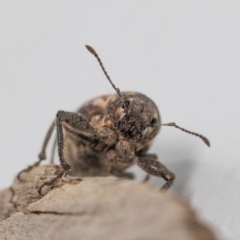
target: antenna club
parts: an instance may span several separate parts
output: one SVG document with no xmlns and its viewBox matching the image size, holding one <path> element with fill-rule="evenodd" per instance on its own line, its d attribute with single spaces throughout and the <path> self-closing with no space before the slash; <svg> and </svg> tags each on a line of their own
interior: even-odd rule
<svg viewBox="0 0 240 240">
<path fill-rule="evenodd" d="M 204 136 L 203 140 L 205 144 L 209 147 L 211 146 L 210 141 L 205 137 Z"/>
<path fill-rule="evenodd" d="M 96 50 L 95 52 L 94 48 L 89 45 L 85 45 L 85 46 L 89 52 L 93 54 L 94 55 L 96 55 Z"/>
</svg>

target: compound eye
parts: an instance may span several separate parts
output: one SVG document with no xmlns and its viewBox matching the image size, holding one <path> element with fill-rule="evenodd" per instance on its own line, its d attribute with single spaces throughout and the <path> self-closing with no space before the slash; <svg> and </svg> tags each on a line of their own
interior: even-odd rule
<svg viewBox="0 0 240 240">
<path fill-rule="evenodd" d="M 129 103 L 130 105 L 130 100 L 126 99 L 124 100 L 123 101 L 121 105 L 122 108 L 124 108 L 128 107 Z"/>
<path fill-rule="evenodd" d="M 151 127 L 153 127 L 158 124 L 158 119 L 157 118 L 153 118 L 151 121 Z"/>
</svg>

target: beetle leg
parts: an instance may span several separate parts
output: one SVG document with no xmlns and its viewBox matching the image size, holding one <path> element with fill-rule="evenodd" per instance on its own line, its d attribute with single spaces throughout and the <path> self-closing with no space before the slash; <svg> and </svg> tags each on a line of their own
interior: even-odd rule
<svg viewBox="0 0 240 240">
<path fill-rule="evenodd" d="M 50 163 L 53 164 L 54 164 L 55 148 L 56 150 L 57 142 L 57 137 L 55 136 L 52 148 L 51 155 Z"/>
<path fill-rule="evenodd" d="M 46 148 L 53 131 L 55 126 L 55 121 L 53 121 L 48 130 L 43 143 L 41 151 L 38 156 L 38 161 L 26 168 L 19 172 L 17 176 L 18 180 L 22 181 L 21 176 L 21 175 L 23 172 L 27 172 L 29 171 L 36 166 L 38 166 L 41 162 L 42 161 L 46 159 Z"/>
<path fill-rule="evenodd" d="M 175 175 L 166 168 L 163 164 L 156 160 L 152 159 L 135 157 L 133 160 L 134 164 L 135 163 L 146 172 L 151 175 L 161 177 L 165 179 L 166 181 L 166 182 L 161 189 L 161 190 L 165 190 L 169 189 L 172 185 L 174 181 L 175 177 Z"/>
<path fill-rule="evenodd" d="M 62 170 L 62 171 L 58 173 L 55 177 L 45 182 L 41 185 L 40 186 L 39 188 L 38 186 L 38 191 L 39 195 L 43 196 L 43 194 L 41 192 L 43 187 L 46 186 L 50 186 L 52 185 L 60 178 L 65 174 L 65 170 Z"/>
<path fill-rule="evenodd" d="M 91 141 L 100 140 L 104 141 L 107 144 L 114 144 L 105 136 L 109 133 L 107 129 L 107 128 L 103 131 L 98 130 L 93 128 L 88 122 L 86 118 L 79 113 L 73 112 L 58 111 L 55 122 L 56 122 L 57 134 L 57 138 L 58 154 L 60 161 L 61 167 L 64 169 L 59 174 L 50 180 L 41 185 L 38 189 L 40 195 L 41 195 L 41 191 L 43 187 L 43 186 L 48 185 L 47 186 L 51 185 L 65 174 L 71 169 L 71 166 L 67 163 L 65 159 L 63 149 L 64 151 L 64 143 L 63 126 L 66 131 L 71 133 L 79 137 L 82 137 L 91 142 Z"/>
</svg>

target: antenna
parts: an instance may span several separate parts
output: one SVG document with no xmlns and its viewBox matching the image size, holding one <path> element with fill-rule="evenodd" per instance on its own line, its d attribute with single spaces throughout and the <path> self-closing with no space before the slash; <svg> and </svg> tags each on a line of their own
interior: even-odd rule
<svg viewBox="0 0 240 240">
<path fill-rule="evenodd" d="M 172 126 L 181 130 L 187 133 L 198 137 L 202 139 L 205 144 L 209 147 L 210 147 L 210 141 L 204 136 L 200 134 L 187 130 L 177 125 L 176 123 L 172 122 L 171 123 L 161 124 L 163 126 Z"/>
<path fill-rule="evenodd" d="M 85 45 L 85 46 L 89 52 L 93 54 L 96 58 L 100 65 L 105 75 L 114 89 L 115 89 L 117 93 L 121 99 L 122 103 L 123 102 L 121 93 L 119 87 L 118 89 L 112 81 L 110 77 L 105 69 L 105 67 L 104 67 L 102 62 L 96 51 L 95 52 L 94 48 L 88 45 Z"/>
</svg>

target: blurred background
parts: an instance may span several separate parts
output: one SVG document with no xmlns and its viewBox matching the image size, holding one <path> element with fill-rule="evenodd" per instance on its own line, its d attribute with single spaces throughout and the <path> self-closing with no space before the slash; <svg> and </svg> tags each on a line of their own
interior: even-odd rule
<svg viewBox="0 0 240 240">
<path fill-rule="evenodd" d="M 0 5 L 0 134 L 1 188 L 8 188 L 17 172 L 36 161 L 46 132 L 57 111 L 62 110 L 74 111 L 83 103 L 93 97 L 107 93 L 115 93 L 103 74 L 97 62 L 84 46 L 86 44 L 92 45 L 100 55 L 109 74 L 115 83 L 122 91 L 129 90 L 141 92 L 152 98 L 159 107 L 163 122 L 175 122 L 181 126 L 207 136 L 212 143 L 209 149 L 200 139 L 169 127 L 163 127 L 150 152 L 158 154 L 160 161 L 176 174 L 177 178 L 171 191 L 187 198 L 203 220 L 210 224 L 218 231 L 219 239 L 239 239 L 240 205 L 240 112 L 240 88 L 239 84 L 240 72 L 240 1 L 211 0 L 191 1 L 64 1 L 7 1 L 1 0 Z M 134 171 L 137 176 L 136 180 L 141 181 L 145 175 L 139 168 L 134 167 L 129 171 Z M 153 177 L 149 183 L 157 188 L 165 182 L 161 179 Z"/>
</svg>

